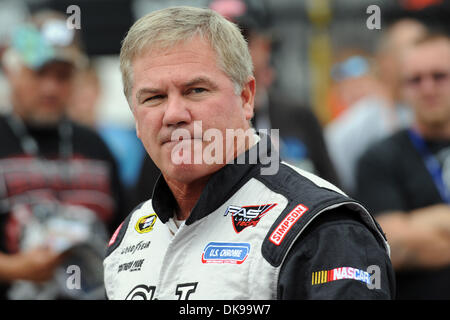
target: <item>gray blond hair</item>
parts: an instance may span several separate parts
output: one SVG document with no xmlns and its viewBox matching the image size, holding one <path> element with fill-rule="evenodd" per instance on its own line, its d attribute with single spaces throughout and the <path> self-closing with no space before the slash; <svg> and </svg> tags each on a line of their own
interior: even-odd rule
<svg viewBox="0 0 450 320">
<path fill-rule="evenodd" d="M 131 92 L 133 84 L 132 63 L 135 58 L 144 52 L 153 48 L 163 49 L 172 47 L 178 43 L 192 39 L 196 36 L 200 36 L 209 42 L 217 56 L 218 67 L 222 69 L 234 84 L 236 94 L 239 94 L 245 84 L 253 73 L 253 65 L 246 41 L 242 35 L 239 28 L 233 23 L 229 21 L 213 10 L 183 6 L 178 6 L 155 11 L 137 20 L 128 32 L 122 43 L 120 54 L 120 67 L 124 89 L 124 93 L 131 108 L 132 106 Z"/>
</svg>

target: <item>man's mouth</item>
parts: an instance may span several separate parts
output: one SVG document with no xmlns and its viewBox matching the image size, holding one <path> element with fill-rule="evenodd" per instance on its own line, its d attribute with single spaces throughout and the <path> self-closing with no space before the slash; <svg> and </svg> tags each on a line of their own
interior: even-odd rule
<svg viewBox="0 0 450 320">
<path fill-rule="evenodd" d="M 177 139 L 174 139 L 170 138 L 166 139 L 162 140 L 161 146 L 162 145 L 171 144 L 192 142 L 199 141 L 204 141 L 200 138 L 185 138 L 181 137 Z"/>
</svg>

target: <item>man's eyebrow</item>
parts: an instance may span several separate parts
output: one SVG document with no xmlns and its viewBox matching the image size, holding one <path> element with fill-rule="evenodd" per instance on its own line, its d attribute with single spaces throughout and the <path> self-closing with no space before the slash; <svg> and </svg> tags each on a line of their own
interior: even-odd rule
<svg viewBox="0 0 450 320">
<path fill-rule="evenodd" d="M 188 81 L 189 82 L 184 83 L 184 87 L 190 87 L 198 85 L 203 85 L 201 84 L 211 87 L 212 89 L 216 89 L 217 87 L 216 83 L 209 79 L 210 78 L 202 77 L 197 77 L 193 79 Z"/>
<path fill-rule="evenodd" d="M 218 87 L 215 82 L 205 77 L 197 77 L 190 80 L 188 81 L 183 84 L 183 87 L 190 87 L 198 85 L 204 85 L 208 86 L 213 89 L 215 89 Z M 156 94 L 161 92 L 161 90 L 157 88 L 143 88 L 139 90 L 138 90 L 136 94 L 136 97 L 138 101 L 140 97 L 144 94 Z"/>
<path fill-rule="evenodd" d="M 138 90 L 136 94 L 136 97 L 139 102 L 139 98 L 144 94 L 148 94 L 149 93 L 153 94 L 161 92 L 159 91 L 161 90 L 154 88 L 143 88 L 139 90 Z"/>
</svg>

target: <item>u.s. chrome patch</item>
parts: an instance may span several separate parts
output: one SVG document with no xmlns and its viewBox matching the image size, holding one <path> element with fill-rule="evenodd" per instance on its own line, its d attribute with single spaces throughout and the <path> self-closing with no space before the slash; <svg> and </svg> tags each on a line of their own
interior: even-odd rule
<svg viewBox="0 0 450 320">
<path fill-rule="evenodd" d="M 135 226 L 135 230 L 139 233 L 144 233 L 148 232 L 152 230 L 157 218 L 156 212 L 152 214 L 148 215 L 140 218 L 137 222 Z"/>
<path fill-rule="evenodd" d="M 201 259 L 203 263 L 217 263 L 242 264 L 246 259 L 250 251 L 250 243 L 219 242 L 211 242 L 206 245 L 203 251 Z"/>
</svg>

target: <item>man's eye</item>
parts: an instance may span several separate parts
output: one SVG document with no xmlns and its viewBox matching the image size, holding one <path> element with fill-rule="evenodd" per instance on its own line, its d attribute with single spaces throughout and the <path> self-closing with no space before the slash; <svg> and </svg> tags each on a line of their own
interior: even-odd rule
<svg viewBox="0 0 450 320">
<path fill-rule="evenodd" d="M 143 103 L 151 101 L 156 101 L 156 100 L 164 98 L 164 96 L 162 95 L 154 95 L 156 96 L 152 96 L 144 99 L 143 102 Z"/>
<path fill-rule="evenodd" d="M 196 93 L 202 93 L 208 91 L 204 88 L 194 88 L 190 90 L 191 92 Z"/>
</svg>

